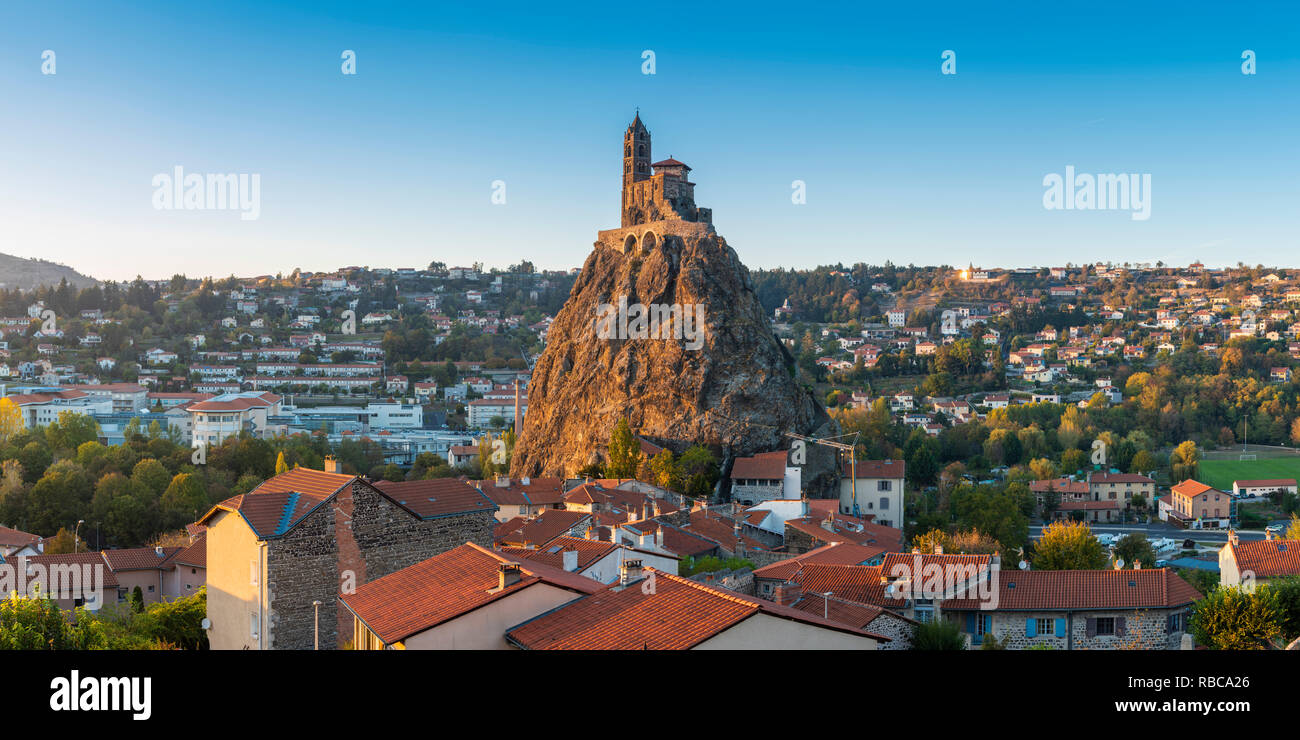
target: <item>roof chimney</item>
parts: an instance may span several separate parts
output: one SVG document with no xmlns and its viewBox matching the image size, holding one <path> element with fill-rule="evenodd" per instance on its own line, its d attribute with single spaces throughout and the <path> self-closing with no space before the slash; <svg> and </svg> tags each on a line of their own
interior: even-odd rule
<svg viewBox="0 0 1300 740">
<path fill-rule="evenodd" d="M 340 474 L 343 472 L 341 464 L 336 457 L 329 455 L 324 458 L 323 472 Z"/>
<path fill-rule="evenodd" d="M 164 553 L 164 548 L 161 546 L 156 546 L 154 548 L 156 556 L 163 557 Z"/>
<path fill-rule="evenodd" d="M 1265 540 L 1270 541 L 1274 539 L 1274 531 L 1267 529 L 1265 531 Z M 1234 535 L 1235 538 L 1235 532 Z"/>
<path fill-rule="evenodd" d="M 567 549 L 562 552 L 562 562 L 564 570 L 570 572 L 576 572 L 578 568 L 578 553 L 576 549 Z"/>
<path fill-rule="evenodd" d="M 1142 569 L 1142 565 L 1140 560 L 1135 560 L 1134 563 L 1134 570 L 1140 570 Z"/>
<path fill-rule="evenodd" d="M 1231 545 L 1236 546 L 1238 543 L 1238 538 L 1237 534 L 1234 529 L 1230 528 L 1228 534 L 1228 540 Z"/>
<path fill-rule="evenodd" d="M 625 586 L 640 579 L 642 575 L 642 561 L 639 559 L 630 559 L 622 562 L 620 566 L 620 585 Z"/>
<path fill-rule="evenodd" d="M 495 486 L 504 488 L 510 486 L 510 478 L 508 475 L 504 475 L 498 474 L 495 478 Z"/>
<path fill-rule="evenodd" d="M 797 601 L 802 596 L 802 589 L 801 584 L 793 581 L 785 581 L 775 586 L 773 593 L 773 601 L 782 605 L 790 605 Z"/>
<path fill-rule="evenodd" d="M 521 567 L 519 563 L 510 562 L 499 564 L 499 579 L 498 590 L 503 590 L 512 586 L 519 582 L 521 578 Z"/>
</svg>

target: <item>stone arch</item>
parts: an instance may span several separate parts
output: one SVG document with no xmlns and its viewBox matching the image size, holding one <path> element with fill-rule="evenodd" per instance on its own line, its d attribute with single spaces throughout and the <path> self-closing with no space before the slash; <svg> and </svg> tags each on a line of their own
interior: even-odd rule
<svg viewBox="0 0 1300 740">
<path fill-rule="evenodd" d="M 653 250 L 657 244 L 657 236 L 652 232 L 647 230 L 642 237 L 641 242 L 641 249 L 643 254 L 647 254 Z"/>
<path fill-rule="evenodd" d="M 623 251 L 626 254 L 632 254 L 636 247 L 636 237 L 632 234 L 628 234 L 624 242 Z"/>
</svg>

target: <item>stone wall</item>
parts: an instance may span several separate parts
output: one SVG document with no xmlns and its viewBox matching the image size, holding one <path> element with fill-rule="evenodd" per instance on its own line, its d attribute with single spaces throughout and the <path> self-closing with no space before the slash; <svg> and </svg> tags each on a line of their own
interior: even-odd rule
<svg viewBox="0 0 1300 740">
<path fill-rule="evenodd" d="M 747 568 L 733 570 L 724 570 L 698 574 L 689 578 L 692 580 L 710 586 L 720 587 L 748 595 L 754 595 L 754 580 L 753 571 Z"/>
<path fill-rule="evenodd" d="M 341 589 L 356 587 L 468 542 L 491 548 L 494 519 L 490 510 L 425 520 L 418 519 L 364 482 L 359 481 L 308 515 L 282 538 L 270 540 L 268 551 L 268 581 L 271 635 L 268 647 L 275 649 L 312 649 L 315 617 L 312 601 L 320 600 L 320 644 L 322 649 L 336 648 L 351 640 L 352 620 L 336 602 Z"/>
<path fill-rule="evenodd" d="M 891 638 L 891 641 L 880 645 L 880 650 L 909 650 L 912 646 L 914 624 L 891 612 L 886 611 L 865 626 L 866 631 Z"/>
<path fill-rule="evenodd" d="M 1170 633 L 1166 628 L 1168 614 L 1184 611 L 1184 609 L 1151 609 L 1078 612 L 1068 616 L 1063 612 L 1013 612 L 993 613 L 992 632 L 1001 640 L 1007 642 L 1007 649 L 1021 650 L 1044 644 L 1058 650 L 1103 650 L 1126 649 L 1166 650 L 1181 639 L 1182 631 Z M 1026 620 L 1038 618 L 1051 619 L 1066 618 L 1069 640 L 1054 634 L 1028 637 L 1026 633 Z M 1096 635 L 1089 637 L 1087 633 L 1087 619 L 1107 617 L 1125 619 L 1125 635 Z"/>
<path fill-rule="evenodd" d="M 785 526 L 785 548 L 789 556 L 802 554 L 827 544 L 827 542 L 816 539 L 807 533 L 789 526 Z"/>
</svg>

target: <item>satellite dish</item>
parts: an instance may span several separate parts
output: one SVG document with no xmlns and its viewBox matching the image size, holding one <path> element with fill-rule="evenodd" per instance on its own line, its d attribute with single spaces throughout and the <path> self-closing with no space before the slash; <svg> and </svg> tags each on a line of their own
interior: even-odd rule
<svg viewBox="0 0 1300 740">
<path fill-rule="evenodd" d="M 1121 558 L 1116 560 L 1114 565 L 1116 570 L 1122 569 L 1126 562 Z"/>
<path fill-rule="evenodd" d="M 201 628 L 205 630 L 211 629 L 212 624 L 210 618 L 204 618 L 201 622 Z"/>
<path fill-rule="evenodd" d="M 1028 562 L 1022 559 L 1019 562 L 1018 566 L 1020 570 L 1028 570 L 1030 566 Z"/>
</svg>

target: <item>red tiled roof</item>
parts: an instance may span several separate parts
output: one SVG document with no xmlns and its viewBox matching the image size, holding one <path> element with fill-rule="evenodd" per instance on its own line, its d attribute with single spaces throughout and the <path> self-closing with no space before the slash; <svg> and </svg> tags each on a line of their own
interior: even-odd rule
<svg viewBox="0 0 1300 740">
<path fill-rule="evenodd" d="M 542 582 L 582 594 L 592 594 L 605 587 L 595 580 L 535 562 L 522 562 L 520 581 L 499 591 L 499 565 L 519 561 L 468 542 L 463 545 L 358 587 L 354 593 L 340 596 L 339 600 L 386 644 L 394 643 L 460 616 L 501 598 Z"/>
<path fill-rule="evenodd" d="M 1037 493 L 1056 492 L 1060 493 L 1087 494 L 1090 490 L 1087 481 L 1076 481 L 1065 478 L 1057 478 L 1059 479 L 1037 480 L 1030 482 L 1030 491 Z"/>
<path fill-rule="evenodd" d="M 377 481 L 374 486 L 399 505 L 422 518 L 427 519 L 479 511 L 496 511 L 497 507 L 479 490 L 455 478 L 431 479 L 395 482 L 387 481 Z"/>
<path fill-rule="evenodd" d="M 517 557 L 558 568 L 563 568 L 563 551 L 572 550 L 577 552 L 577 569 L 581 571 L 612 552 L 617 547 L 612 543 L 565 536 L 560 536 L 544 547 L 537 549 L 506 547 L 499 548 L 500 552 L 511 557 Z"/>
<path fill-rule="evenodd" d="M 625 525 L 620 529 L 641 534 L 654 534 L 663 529 L 663 548 L 669 552 L 680 557 L 697 556 L 703 555 L 717 549 L 718 542 L 688 532 L 681 528 L 670 524 L 664 524 L 654 519 Z"/>
<path fill-rule="evenodd" d="M 887 611 L 881 607 L 849 601 L 832 596 L 828 597 L 821 594 L 804 594 L 790 607 L 815 615 L 824 615 L 828 619 L 858 629 L 865 629 L 869 624 Z M 900 619 L 906 619 L 895 614 Z"/>
<path fill-rule="evenodd" d="M 1245 488 L 1266 487 L 1274 487 L 1278 488 L 1292 486 L 1296 486 L 1296 479 L 1261 479 L 1259 480 L 1238 480 L 1234 481 L 1235 485 Z"/>
<path fill-rule="evenodd" d="M 1194 497 L 1209 491 L 1217 490 L 1210 486 L 1192 479 L 1187 479 L 1174 486 L 1170 490 L 1174 494 L 1190 497 Z"/>
<path fill-rule="evenodd" d="M 240 397 L 227 400 L 206 400 L 189 406 L 190 411 L 237 411 L 251 408 L 271 406 L 280 401 L 280 397 L 269 392 L 263 392 L 257 397 Z"/>
<path fill-rule="evenodd" d="M 530 478 L 528 486 L 523 485 L 521 479 L 511 478 L 507 485 L 498 485 L 496 480 L 468 481 L 498 506 L 513 505 L 535 505 L 548 506 L 562 503 L 564 491 L 562 478 Z"/>
<path fill-rule="evenodd" d="M 169 565 L 168 561 L 173 556 L 185 549 L 181 547 L 165 547 L 160 553 L 151 547 L 133 548 L 103 551 L 104 558 L 115 572 L 131 570 L 161 569 Z"/>
<path fill-rule="evenodd" d="M 42 538 L 40 536 L 2 526 L 0 526 L 0 546 L 11 547 L 21 547 L 39 542 Z"/>
<path fill-rule="evenodd" d="M 905 462 L 900 460 L 857 460 L 856 465 L 856 479 L 876 479 L 880 478 L 893 479 L 900 479 L 905 478 Z M 848 461 L 842 463 L 842 476 L 846 478 L 853 475 L 852 467 Z"/>
<path fill-rule="evenodd" d="M 1239 572 L 1252 571 L 1256 577 L 1271 577 L 1289 575 L 1300 575 L 1300 540 L 1273 539 L 1275 540 L 1240 541 L 1235 545 L 1229 543 L 1230 552 L 1236 561 Z"/>
<path fill-rule="evenodd" d="M 650 165 L 655 168 L 670 166 L 675 166 L 686 167 L 686 169 L 691 169 L 683 163 L 671 157 L 652 164 Z"/>
<path fill-rule="evenodd" d="M 1117 473 L 1094 473 L 1089 477 L 1089 482 L 1094 483 L 1155 483 L 1150 477 L 1137 474 Z"/>
<path fill-rule="evenodd" d="M 304 468 L 296 468 L 272 477 L 248 493 L 231 497 L 216 505 L 197 522 L 205 525 L 218 510 L 238 512 L 261 539 L 281 536 L 315 508 L 358 478 L 350 475 L 331 473 Z"/>
<path fill-rule="evenodd" d="M 754 578 L 778 579 L 784 581 L 789 580 L 806 564 L 811 563 L 820 564 L 859 565 L 866 561 L 873 559 L 886 552 L 885 548 L 838 542 L 820 547 L 786 560 L 779 561 L 757 569 L 753 572 Z"/>
<path fill-rule="evenodd" d="M 806 517 L 786 520 L 786 526 L 808 534 L 816 540 L 824 542 L 851 542 L 864 545 L 877 545 L 893 550 L 901 548 L 904 534 L 898 529 L 866 522 L 841 515 L 837 515 L 832 521 L 832 531 L 822 527 L 823 518 Z M 857 527 L 862 527 L 862 532 L 857 531 Z"/>
<path fill-rule="evenodd" d="M 1169 608 L 1191 604 L 1203 596 L 1170 568 L 1142 570 L 999 571 L 997 610 L 1067 610 Z M 978 609 L 981 603 L 976 599 L 955 599 L 942 602 L 945 609 Z"/>
<path fill-rule="evenodd" d="M 772 452 L 762 453 L 749 457 L 742 457 L 735 459 L 730 479 L 784 480 L 787 452 L 778 450 Z"/>
<path fill-rule="evenodd" d="M 691 649 L 747 619 L 761 613 L 884 641 L 885 638 L 795 609 L 647 568 L 647 573 L 655 576 L 654 594 L 643 593 L 642 583 L 634 583 L 618 591 L 604 590 L 573 602 L 524 623 L 507 632 L 507 641 L 526 649 L 568 649 L 601 650 L 634 649 L 673 650 Z"/>
<path fill-rule="evenodd" d="M 206 568 L 206 560 L 207 556 L 206 543 L 206 532 L 204 532 L 190 545 L 177 554 L 172 558 L 172 562 L 181 565 Z"/>
<path fill-rule="evenodd" d="M 528 520 L 521 526 L 503 536 L 497 543 L 508 546 L 524 547 L 528 546 L 541 547 L 578 526 L 585 520 L 590 520 L 590 515 L 584 512 L 558 509 L 547 509 L 535 518 Z"/>
<path fill-rule="evenodd" d="M 75 553 L 33 555 L 26 558 L 27 564 L 39 564 L 47 568 L 53 565 L 78 565 L 103 566 L 102 572 L 103 584 L 104 588 L 117 588 L 119 584 L 111 568 L 101 552 L 79 552 Z"/>
<path fill-rule="evenodd" d="M 799 584 L 805 593 L 823 593 L 830 592 L 836 597 L 859 603 L 885 607 L 899 605 L 899 600 L 887 596 L 885 592 L 886 585 L 882 580 L 882 566 L 840 565 L 806 563 L 789 579 Z"/>
</svg>

